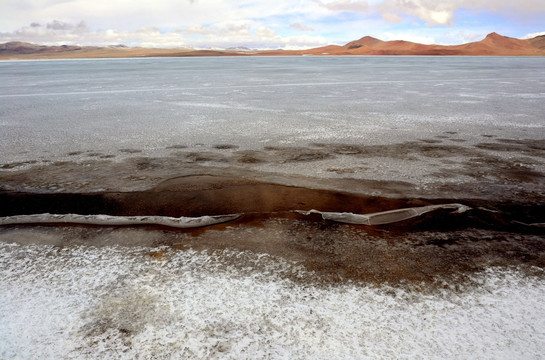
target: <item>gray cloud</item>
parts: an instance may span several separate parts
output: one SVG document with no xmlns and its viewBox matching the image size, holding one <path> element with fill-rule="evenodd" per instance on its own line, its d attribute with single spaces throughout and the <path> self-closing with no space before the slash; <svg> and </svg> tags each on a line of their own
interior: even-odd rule
<svg viewBox="0 0 545 360">
<path fill-rule="evenodd" d="M 69 23 L 56 20 L 54 20 L 44 25 L 37 22 L 32 22 L 29 27 L 24 27 L 19 30 L 23 32 L 34 31 L 40 31 L 46 28 L 50 33 L 63 32 L 75 31 L 79 32 L 90 31 L 84 21 L 82 21 L 76 24 Z"/>
<path fill-rule="evenodd" d="M 75 25 L 63 22 L 56 20 L 55 20 L 52 22 L 47 24 L 46 27 L 47 29 L 58 30 L 72 30 L 75 26 Z"/>
<path fill-rule="evenodd" d="M 303 25 L 299 23 L 293 23 L 289 25 L 291 27 L 301 31 L 308 31 L 313 32 L 314 30 L 313 28 L 305 25 Z"/>
</svg>

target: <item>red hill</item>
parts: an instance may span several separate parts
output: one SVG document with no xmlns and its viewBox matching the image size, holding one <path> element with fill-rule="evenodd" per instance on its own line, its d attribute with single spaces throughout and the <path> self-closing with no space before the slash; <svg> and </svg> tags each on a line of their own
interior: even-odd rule
<svg viewBox="0 0 545 360">
<path fill-rule="evenodd" d="M 348 43 L 345 46 L 320 48 L 319 53 L 313 49 L 304 51 L 301 53 L 316 55 L 320 54 L 337 55 L 508 55 L 517 56 L 521 55 L 532 56 L 545 56 L 545 36 L 541 36 L 531 39 L 525 40 L 512 38 L 503 36 L 496 33 L 491 33 L 484 39 L 480 41 L 458 45 L 444 46 L 446 45 L 429 45 L 400 40 L 388 41 L 384 41 L 368 36 L 362 38 Z"/>
</svg>

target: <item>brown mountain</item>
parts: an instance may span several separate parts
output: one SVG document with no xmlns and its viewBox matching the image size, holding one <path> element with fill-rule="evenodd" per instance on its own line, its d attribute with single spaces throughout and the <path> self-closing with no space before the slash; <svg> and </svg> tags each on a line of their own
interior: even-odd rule
<svg viewBox="0 0 545 360">
<path fill-rule="evenodd" d="M 480 41 L 465 44 L 448 46 L 442 45 L 426 45 L 402 40 L 384 41 L 368 36 L 362 38 L 348 43 L 346 45 L 335 48 L 319 48 L 303 51 L 302 54 L 313 55 L 494 55 L 503 56 L 507 55 L 516 56 L 545 56 L 545 36 L 539 36 L 535 38 L 525 40 L 512 38 L 503 36 L 496 33 L 491 33 L 484 39 Z"/>
<path fill-rule="evenodd" d="M 537 48 L 528 40 L 524 40 L 506 37 L 500 35 L 496 33 L 490 33 L 486 38 L 481 41 L 457 46 L 457 49 L 470 55 L 473 53 L 485 55 L 538 55 L 541 51 L 543 53 L 542 49 Z"/>
<path fill-rule="evenodd" d="M 199 50 L 183 48 L 171 49 L 144 48 L 136 47 L 128 47 L 124 45 L 114 45 L 105 47 L 85 46 L 71 46 L 67 45 L 55 46 L 47 46 L 21 42 L 9 42 L 0 45 L 0 59 L 43 59 L 66 58 L 111 58 L 134 57 L 178 57 L 201 56 L 210 56 L 239 55 L 241 51 L 227 50 L 223 51 L 219 50 Z"/>
<path fill-rule="evenodd" d="M 541 35 L 543 36 L 538 36 L 529 40 L 530 43 L 535 47 L 542 50 L 545 50 L 545 35 Z"/>
<path fill-rule="evenodd" d="M 64 52 L 77 50 L 81 50 L 81 47 L 77 46 L 62 45 L 60 46 L 46 46 L 38 45 L 30 43 L 22 42 L 7 42 L 9 43 L 0 44 L 0 54 L 8 53 L 23 54 L 45 53 L 46 52 L 51 53 L 60 52 Z"/>
<path fill-rule="evenodd" d="M 373 37 L 369 36 L 366 36 L 358 40 L 350 42 L 344 46 L 350 50 L 351 49 L 356 49 L 364 47 L 365 48 L 371 48 L 375 46 L 378 46 L 384 43 L 383 41 Z"/>
<path fill-rule="evenodd" d="M 530 39 L 519 39 L 507 37 L 492 32 L 480 41 L 457 45 L 429 45 L 400 40 L 384 41 L 368 36 L 348 43 L 343 46 L 332 45 L 305 50 L 295 51 L 276 50 L 272 51 L 241 51 L 236 49 L 224 50 L 199 50 L 182 48 L 176 49 L 131 48 L 121 45 L 105 47 L 85 47 L 64 45 L 58 46 L 45 46 L 22 42 L 10 42 L 0 45 L 0 59 L 73 58 L 126 57 L 176 57 L 199 56 L 264 56 L 287 55 L 451 55 L 526 56 L 545 56 L 545 36 L 540 36 Z"/>
</svg>

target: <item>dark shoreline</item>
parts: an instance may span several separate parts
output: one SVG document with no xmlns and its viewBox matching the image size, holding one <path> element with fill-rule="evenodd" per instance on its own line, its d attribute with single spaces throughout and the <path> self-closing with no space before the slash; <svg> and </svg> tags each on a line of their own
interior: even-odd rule
<svg viewBox="0 0 545 360">
<path fill-rule="evenodd" d="M 312 279 L 293 279 L 320 284 L 352 281 L 381 284 L 427 284 L 433 287 L 439 278 L 456 283 L 467 281 L 474 274 L 492 266 L 519 268 L 531 275 L 542 274 L 545 269 L 545 227 L 524 225 L 542 222 L 545 202 L 492 200 L 488 199 L 410 198 L 376 196 L 258 181 L 254 179 L 214 174 L 212 170 L 209 175 L 199 174 L 172 178 L 146 190 L 124 191 L 43 193 L 8 191 L 0 191 L 0 216 L 40 213 L 64 213 L 132 215 L 195 216 L 241 213 L 242 217 L 234 222 L 189 230 L 171 229 L 159 226 L 105 226 L 12 225 L 0 227 L 0 241 L 24 244 L 42 244 L 62 247 L 75 245 L 96 246 L 166 246 L 178 249 L 194 249 L 206 251 L 221 251 L 229 249 L 265 253 L 298 263 L 314 274 Z M 410 207 L 449 203 L 455 201 L 473 208 L 460 215 L 447 210 L 440 210 L 394 224 L 371 226 L 342 224 L 324 220 L 318 215 L 305 216 L 292 211 L 316 209 L 327 211 L 365 213 Z M 133 242 L 118 234 L 138 234 Z"/>
<path fill-rule="evenodd" d="M 455 284 L 491 267 L 518 268 L 531 275 L 544 274 L 545 268 L 545 218 L 545 172 L 543 168 L 544 142 L 540 140 L 486 138 L 485 142 L 461 143 L 456 132 L 447 132 L 439 138 L 385 145 L 331 144 L 313 143 L 296 147 L 265 146 L 261 149 L 244 149 L 232 144 L 188 146 L 181 144 L 166 147 L 164 156 L 151 157 L 143 150 L 122 148 L 117 155 L 93 151 L 68 153 L 62 161 L 23 164 L 7 163 L 0 170 L 0 216 L 46 213 L 189 217 L 210 215 L 243 214 L 237 221 L 195 229 L 175 229 L 158 226 L 12 225 L 0 226 L 0 241 L 24 244 L 53 245 L 60 248 L 68 246 L 144 246 L 156 254 L 158 247 L 207 251 L 249 251 L 256 254 L 264 253 L 297 263 L 314 274 L 311 278 L 293 280 L 317 283 L 354 281 L 379 284 L 435 284 L 439 277 Z M 307 216 L 294 212 L 312 210 L 361 214 L 447 203 L 460 203 L 472 209 L 459 214 L 447 209 L 437 210 L 412 219 L 386 225 L 370 226 L 344 224 L 324 220 L 317 214 Z"/>
<path fill-rule="evenodd" d="M 225 176 L 203 175 L 195 175 L 168 180 L 149 190 L 137 191 L 111 191 L 83 193 L 76 192 L 44 193 L 9 191 L 0 191 L 0 216 L 26 215 L 43 213 L 64 214 L 72 213 L 86 215 L 101 214 L 119 216 L 140 216 L 197 217 L 211 215 L 241 214 L 247 217 L 272 218 L 278 217 L 289 218 L 298 217 L 293 211 L 316 209 L 327 212 L 345 212 L 361 214 L 406 208 L 459 202 L 471 208 L 469 215 L 459 215 L 454 219 L 448 216 L 449 211 L 441 211 L 440 215 L 430 214 L 422 216 L 423 219 L 436 218 L 432 222 L 420 224 L 421 220 L 407 220 L 399 224 L 388 224 L 389 227 L 402 228 L 407 231 L 436 230 L 446 230 L 465 228 L 471 228 L 542 234 L 545 228 L 531 225 L 542 223 L 542 217 L 545 212 L 545 203 L 541 202 L 493 200 L 469 198 L 398 198 L 374 196 L 324 189 L 318 189 L 278 184 Z M 439 219 L 446 216 L 444 222 Z"/>
</svg>

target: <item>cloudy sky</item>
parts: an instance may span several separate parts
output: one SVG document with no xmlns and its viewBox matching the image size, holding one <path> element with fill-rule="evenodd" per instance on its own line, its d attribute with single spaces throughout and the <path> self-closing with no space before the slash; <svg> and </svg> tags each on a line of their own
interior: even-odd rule
<svg viewBox="0 0 545 360">
<path fill-rule="evenodd" d="M 314 47 L 329 44 L 341 44 L 369 35 L 385 40 L 401 39 L 425 43 L 454 44 L 479 40 L 489 33 L 494 31 L 507 36 L 521 38 L 545 34 L 545 0 L 290 0 L 40 0 L 0 0 L 0 43 L 18 40 L 50 45 L 57 44 L 101 45 L 125 44 L 130 46 L 219 48 L 242 47 L 267 49 L 276 48 L 290 49 Z"/>
</svg>

